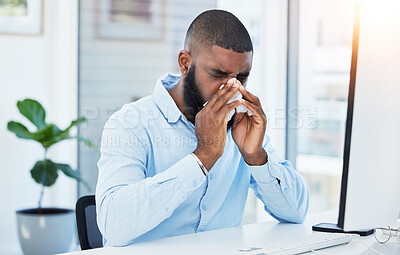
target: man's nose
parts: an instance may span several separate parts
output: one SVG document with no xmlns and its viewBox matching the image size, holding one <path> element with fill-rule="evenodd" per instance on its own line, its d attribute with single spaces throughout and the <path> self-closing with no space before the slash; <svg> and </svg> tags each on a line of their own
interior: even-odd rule
<svg viewBox="0 0 400 255">
<path fill-rule="evenodd" d="M 229 77 L 225 80 L 224 84 L 228 84 L 229 81 L 234 78 L 234 80 L 235 78 L 237 82 L 238 80 L 238 82 L 240 81 L 236 78 L 237 76 L 237 74 L 232 75 L 228 76 Z"/>
</svg>

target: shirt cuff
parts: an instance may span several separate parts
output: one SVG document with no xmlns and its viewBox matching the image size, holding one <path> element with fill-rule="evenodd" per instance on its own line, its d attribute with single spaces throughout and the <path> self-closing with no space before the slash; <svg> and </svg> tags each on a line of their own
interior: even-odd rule
<svg viewBox="0 0 400 255">
<path fill-rule="evenodd" d="M 276 179 L 282 180 L 281 166 L 280 165 L 275 159 L 268 154 L 268 160 L 265 164 L 261 165 L 249 165 L 243 160 L 246 165 L 251 173 L 253 177 L 257 182 L 264 183 L 269 183 L 273 181 L 276 181 Z"/>
<path fill-rule="evenodd" d="M 176 163 L 175 168 L 175 174 L 184 191 L 187 195 L 200 186 L 206 179 L 199 165 L 196 161 L 192 155 L 189 154 Z"/>
</svg>

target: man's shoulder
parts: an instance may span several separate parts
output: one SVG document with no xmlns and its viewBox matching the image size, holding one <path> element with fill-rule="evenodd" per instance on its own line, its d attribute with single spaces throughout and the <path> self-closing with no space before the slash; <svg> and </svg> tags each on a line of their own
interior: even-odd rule
<svg viewBox="0 0 400 255">
<path fill-rule="evenodd" d="M 116 117 L 125 116 L 128 114 L 131 115 L 141 115 L 149 111 L 158 109 L 156 104 L 152 95 L 148 95 L 148 96 L 143 97 L 133 102 L 127 103 L 122 106 L 121 109 L 117 110 L 113 115 L 118 116 Z"/>
<path fill-rule="evenodd" d="M 129 127 L 136 127 L 143 126 L 143 121 L 149 118 L 149 115 L 154 114 L 159 110 L 156 104 L 152 95 L 150 95 L 139 99 L 139 100 L 123 105 L 120 109 L 113 113 L 109 118 L 107 122 L 109 124 L 113 122 L 118 125 L 123 125 Z"/>
</svg>

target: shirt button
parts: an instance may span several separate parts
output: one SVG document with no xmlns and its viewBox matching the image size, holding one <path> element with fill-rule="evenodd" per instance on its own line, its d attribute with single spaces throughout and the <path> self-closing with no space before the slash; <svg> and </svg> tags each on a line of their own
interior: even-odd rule
<svg viewBox="0 0 400 255">
<path fill-rule="evenodd" d="M 207 211 L 207 209 L 208 209 L 206 205 L 202 205 L 202 210 Z"/>
<path fill-rule="evenodd" d="M 284 192 L 287 193 L 289 191 L 288 188 L 284 188 Z"/>
<path fill-rule="evenodd" d="M 214 174 L 211 173 L 209 176 L 209 179 L 212 180 L 214 179 Z"/>
<path fill-rule="evenodd" d="M 193 186 L 193 187 L 197 187 L 199 183 L 197 180 L 193 180 L 193 184 L 192 182 Z"/>
</svg>

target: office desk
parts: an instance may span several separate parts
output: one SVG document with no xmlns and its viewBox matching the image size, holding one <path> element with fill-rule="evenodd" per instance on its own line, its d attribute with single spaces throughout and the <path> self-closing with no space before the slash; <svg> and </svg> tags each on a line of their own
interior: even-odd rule
<svg viewBox="0 0 400 255">
<path fill-rule="evenodd" d="M 312 233 L 311 226 L 317 223 L 326 222 L 337 222 L 337 212 L 333 211 L 310 214 L 303 224 L 281 224 L 274 221 L 244 225 L 237 227 L 211 231 L 172 237 L 140 243 L 125 247 L 112 247 L 68 253 L 70 255 L 87 255 L 96 254 L 102 255 L 137 254 L 144 255 L 148 254 L 155 255 L 159 254 L 172 255 L 183 255 L 212 254 L 224 251 L 228 251 L 263 244 L 270 241 L 281 240 L 304 235 Z M 359 242 L 355 242 L 349 246 L 343 245 L 323 250 L 323 254 L 378 254 L 370 250 L 363 244 Z M 360 241 L 384 254 L 400 254 L 400 244 L 396 242 L 390 242 L 384 245 L 378 244 L 372 236 L 360 238 Z"/>
</svg>

